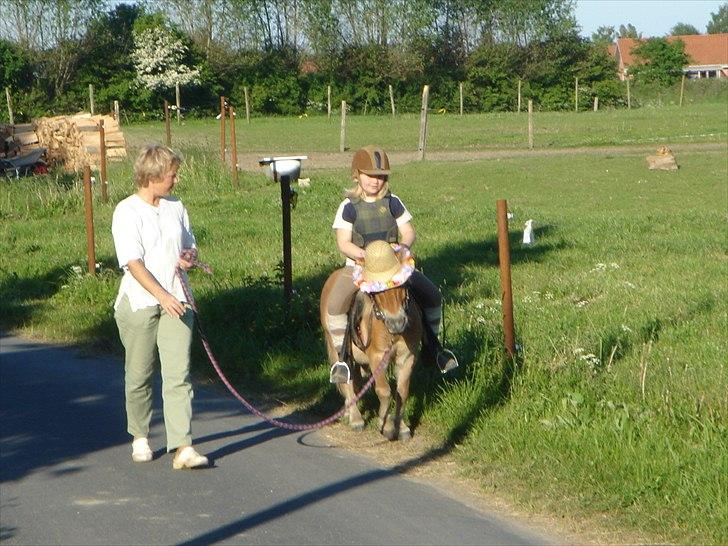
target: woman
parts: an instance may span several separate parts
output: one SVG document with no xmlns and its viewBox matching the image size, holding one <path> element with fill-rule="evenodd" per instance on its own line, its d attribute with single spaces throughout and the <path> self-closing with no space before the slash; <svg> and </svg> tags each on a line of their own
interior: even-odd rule
<svg viewBox="0 0 728 546">
<path fill-rule="evenodd" d="M 191 231 L 187 211 L 181 202 L 170 195 L 177 182 L 181 158 L 169 148 L 158 145 L 147 145 L 141 150 L 133 167 L 137 192 L 118 203 L 113 216 L 112 231 L 118 262 L 124 273 L 114 307 L 120 337 L 125 349 L 125 391 L 128 432 L 133 436 L 132 457 L 133 462 L 148 462 L 153 459 L 148 437 L 152 408 L 152 379 L 157 353 L 160 361 L 163 395 L 163 409 L 168 451 L 176 450 L 172 465 L 174 469 L 208 466 L 208 459 L 198 453 L 191 445 L 192 386 L 189 377 L 191 344 L 194 315 L 184 296 L 177 269 L 188 270 L 193 264 L 180 257 L 184 250 L 196 252 L 195 239 Z"/>
</svg>

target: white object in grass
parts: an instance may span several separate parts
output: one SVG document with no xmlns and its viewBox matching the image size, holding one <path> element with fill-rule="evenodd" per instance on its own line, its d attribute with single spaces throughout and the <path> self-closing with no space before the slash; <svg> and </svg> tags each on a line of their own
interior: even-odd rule
<svg viewBox="0 0 728 546">
<path fill-rule="evenodd" d="M 535 241 L 535 237 L 533 231 L 533 221 L 534 220 L 530 219 L 525 222 L 523 237 L 522 241 L 524 245 L 532 245 Z"/>
</svg>

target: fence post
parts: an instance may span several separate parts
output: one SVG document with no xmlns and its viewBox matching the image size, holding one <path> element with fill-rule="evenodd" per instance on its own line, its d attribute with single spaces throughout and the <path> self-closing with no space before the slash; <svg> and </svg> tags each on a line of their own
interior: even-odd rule
<svg viewBox="0 0 728 546">
<path fill-rule="evenodd" d="M 225 164 L 225 102 L 225 97 L 220 95 L 220 143 L 221 163 Z"/>
<path fill-rule="evenodd" d="M 180 89 L 179 82 L 176 82 L 175 86 L 176 106 L 176 112 L 177 122 L 179 126 L 181 122 L 181 102 Z"/>
<path fill-rule="evenodd" d="M 598 111 L 598 107 L 599 101 L 598 96 L 595 96 L 594 99 L 593 107 L 593 111 L 596 112 Z"/>
<path fill-rule="evenodd" d="M 630 83 L 629 76 L 626 81 L 627 85 L 627 102 L 628 110 L 632 109 L 631 108 L 631 98 L 630 87 Z"/>
<path fill-rule="evenodd" d="M 229 105 L 230 133 L 231 153 L 232 175 L 233 186 L 237 189 L 239 185 L 238 178 L 238 169 L 236 137 L 235 122 L 235 113 L 233 107 Z"/>
<path fill-rule="evenodd" d="M 169 110 L 169 103 L 165 98 L 164 103 L 164 111 L 165 123 L 166 143 L 167 147 L 171 147 L 171 130 Z"/>
<path fill-rule="evenodd" d="M 119 102 L 118 100 L 114 100 L 114 118 L 118 125 L 121 125 L 120 118 Z"/>
<path fill-rule="evenodd" d="M 250 110 L 249 91 L 247 86 L 245 86 L 244 89 L 245 108 L 246 114 L 246 123 L 249 124 L 250 122 Z"/>
<path fill-rule="evenodd" d="M 99 148 L 100 164 L 99 171 L 101 188 L 102 198 L 102 202 L 107 203 L 108 201 L 108 183 L 107 176 L 106 153 L 105 136 L 104 119 L 99 119 Z"/>
<path fill-rule="evenodd" d="M 96 271 L 95 264 L 95 254 L 94 233 L 93 212 L 91 182 L 91 171 L 89 165 L 85 165 L 83 177 L 84 189 L 85 218 L 86 226 L 87 252 L 87 264 L 89 274 L 95 276 Z"/>
<path fill-rule="evenodd" d="M 574 100 L 575 108 L 575 112 L 578 112 L 578 77 L 576 77 L 575 80 Z"/>
<path fill-rule="evenodd" d="M 515 354 L 515 340 L 514 329 L 511 273 L 507 210 L 507 201 L 503 199 L 498 199 L 497 205 L 498 246 L 499 256 L 501 288 L 502 298 L 502 312 L 505 348 L 509 357 L 513 358 Z"/>
<path fill-rule="evenodd" d="M 528 99 L 528 145 L 529 149 L 533 149 L 533 110 L 532 99 Z"/>
<path fill-rule="evenodd" d="M 7 105 L 9 117 L 9 123 L 14 126 L 14 116 L 12 106 L 11 94 L 9 86 L 5 88 L 6 93 Z"/>
<path fill-rule="evenodd" d="M 517 112 L 520 113 L 522 104 L 522 99 L 521 90 L 522 82 L 520 78 L 518 79 L 517 96 Z"/>
<path fill-rule="evenodd" d="M 424 85 L 422 95 L 419 142 L 418 144 L 419 160 L 424 160 L 426 150 L 427 128 L 428 101 L 429 97 L 429 85 Z"/>
<path fill-rule="evenodd" d="M 346 101 L 341 101 L 341 117 L 340 140 L 340 152 L 344 152 L 346 149 L 346 114 L 347 106 Z"/>
<path fill-rule="evenodd" d="M 683 104 L 684 87 L 685 83 L 685 74 L 683 74 L 682 77 L 681 82 L 680 93 L 679 106 L 682 106 Z"/>
<path fill-rule="evenodd" d="M 464 111 L 463 89 L 463 84 L 461 81 L 459 84 L 459 98 L 460 116 L 462 116 Z"/>
<path fill-rule="evenodd" d="M 396 113 L 395 106 L 393 91 L 392 85 L 390 83 L 389 87 L 389 91 L 390 101 L 391 107 L 392 117 L 395 117 Z"/>
<path fill-rule="evenodd" d="M 327 118 L 330 122 L 331 114 L 331 87 L 329 84 L 327 87 Z"/>
</svg>

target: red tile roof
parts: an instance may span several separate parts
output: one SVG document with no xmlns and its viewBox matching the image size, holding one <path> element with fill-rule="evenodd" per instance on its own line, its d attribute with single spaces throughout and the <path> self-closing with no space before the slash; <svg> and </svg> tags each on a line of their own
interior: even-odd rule
<svg viewBox="0 0 728 546">
<path fill-rule="evenodd" d="M 690 59 L 690 65 L 728 65 L 728 33 L 715 34 L 672 36 L 667 37 L 668 42 L 673 42 L 679 39 L 685 43 L 685 51 Z M 625 68 L 635 64 L 635 59 L 631 51 L 641 40 L 626 38 L 619 38 L 616 43 L 616 49 L 613 53 Z"/>
</svg>

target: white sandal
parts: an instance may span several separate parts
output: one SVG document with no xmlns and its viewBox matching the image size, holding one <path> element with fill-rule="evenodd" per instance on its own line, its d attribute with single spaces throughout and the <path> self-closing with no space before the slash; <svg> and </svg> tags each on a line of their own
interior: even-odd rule
<svg viewBox="0 0 728 546">
<path fill-rule="evenodd" d="M 177 470 L 187 468 L 189 469 L 201 467 L 210 465 L 209 464 L 208 458 L 200 454 L 191 446 L 187 446 L 174 456 L 173 463 L 172 462 L 173 469 Z"/>
<path fill-rule="evenodd" d="M 149 462 L 153 459 L 153 454 L 148 443 L 147 438 L 136 438 L 132 443 L 132 460 L 135 462 Z"/>
</svg>

